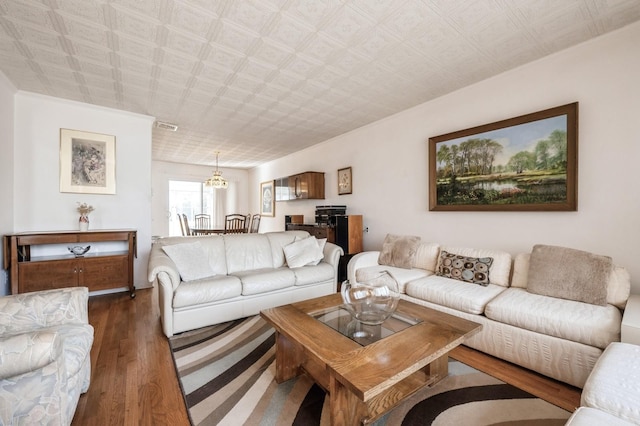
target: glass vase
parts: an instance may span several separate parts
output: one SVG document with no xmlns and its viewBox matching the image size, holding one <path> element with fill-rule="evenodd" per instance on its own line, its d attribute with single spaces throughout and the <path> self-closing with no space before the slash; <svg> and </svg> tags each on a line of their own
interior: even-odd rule
<svg viewBox="0 0 640 426">
<path fill-rule="evenodd" d="M 88 215 L 84 214 L 81 214 L 79 218 L 79 231 L 84 232 L 88 231 L 89 227 L 89 219 Z"/>
</svg>

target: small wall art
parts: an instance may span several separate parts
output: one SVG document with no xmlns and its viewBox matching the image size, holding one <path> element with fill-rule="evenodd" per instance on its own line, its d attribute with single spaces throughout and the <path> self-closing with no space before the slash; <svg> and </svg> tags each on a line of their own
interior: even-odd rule
<svg viewBox="0 0 640 426">
<path fill-rule="evenodd" d="M 115 136 L 68 129 L 60 129 L 60 192 L 103 194 L 116 194 L 115 167 Z"/>
<path fill-rule="evenodd" d="M 338 195 L 352 194 L 352 170 L 351 166 L 346 168 L 338 169 Z"/>
<path fill-rule="evenodd" d="M 578 102 L 485 125 L 429 138 L 429 209 L 436 211 L 577 211 L 577 180 Z"/>
<path fill-rule="evenodd" d="M 274 180 L 263 182 L 260 185 L 260 214 L 263 216 L 275 216 Z"/>
</svg>

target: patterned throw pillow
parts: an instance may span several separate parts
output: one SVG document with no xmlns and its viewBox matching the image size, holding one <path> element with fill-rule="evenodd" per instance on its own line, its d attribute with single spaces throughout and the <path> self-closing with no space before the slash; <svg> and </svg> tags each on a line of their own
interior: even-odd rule
<svg viewBox="0 0 640 426">
<path fill-rule="evenodd" d="M 490 257 L 479 258 L 467 257 L 447 252 L 443 250 L 440 254 L 440 260 L 438 268 L 437 275 L 462 281 L 486 286 L 490 283 L 489 276 L 489 271 L 494 259 Z"/>
</svg>

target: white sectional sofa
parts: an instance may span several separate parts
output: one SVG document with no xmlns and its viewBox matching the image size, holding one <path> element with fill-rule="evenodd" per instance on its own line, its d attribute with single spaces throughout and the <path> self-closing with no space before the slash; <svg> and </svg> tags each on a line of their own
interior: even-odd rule
<svg viewBox="0 0 640 426">
<path fill-rule="evenodd" d="M 572 415 L 566 424 L 572 426 L 624 426 L 640 424 L 640 346 L 628 343 L 614 342 L 609 345 L 598 360 L 585 385 L 581 397 L 581 405 Z"/>
<path fill-rule="evenodd" d="M 387 236 L 381 251 L 370 251 L 357 254 L 350 260 L 347 270 L 348 279 L 353 282 L 364 279 L 368 273 L 387 269 L 400 283 L 401 298 L 482 324 L 484 328 L 464 343 L 470 347 L 530 369 L 574 386 L 583 387 L 594 365 L 606 347 L 612 342 L 619 341 L 623 311 L 630 292 L 630 278 L 626 269 L 610 264 L 612 259 L 572 249 L 548 246 L 535 246 L 531 253 L 517 254 L 513 260 L 511 255 L 505 251 L 457 247 L 413 240 L 413 249 L 407 249 L 407 238 L 399 250 Z M 448 269 L 443 263 L 452 255 L 459 260 L 480 269 L 478 276 L 485 286 L 452 278 L 453 268 Z M 552 294 L 566 281 L 573 281 L 582 287 L 563 289 L 566 294 L 546 295 L 542 288 Z M 549 271 L 541 262 L 550 252 L 563 257 L 549 261 Z M 561 296 L 579 299 L 586 295 L 595 297 L 597 303 L 568 299 Z M 490 265 L 474 265 L 474 259 L 488 261 Z M 592 270 L 599 261 L 603 266 L 599 271 Z M 601 281 L 600 288 L 591 282 L 593 275 L 593 281 Z M 396 251 L 389 262 L 389 253 Z"/>
<path fill-rule="evenodd" d="M 154 243 L 151 251 L 148 268 L 148 281 L 158 283 L 159 301 L 163 332 L 168 337 L 181 332 L 257 314 L 263 309 L 330 294 L 337 291 L 338 262 L 343 251 L 339 246 L 310 236 L 307 231 L 285 231 L 279 232 L 160 238 Z"/>
</svg>

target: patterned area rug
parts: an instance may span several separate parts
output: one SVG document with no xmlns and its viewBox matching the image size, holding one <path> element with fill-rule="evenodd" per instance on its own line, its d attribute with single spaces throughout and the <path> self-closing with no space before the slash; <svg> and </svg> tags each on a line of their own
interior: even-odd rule
<svg viewBox="0 0 640 426">
<path fill-rule="evenodd" d="M 248 318 L 188 332 L 172 337 L 170 341 L 176 367 L 191 420 L 193 425 L 329 425 L 328 401 L 323 390 L 307 377 L 302 376 L 279 385 L 274 381 L 275 363 L 275 341 L 273 329 L 258 316 Z M 538 398 L 457 361 L 449 360 L 449 376 L 431 388 L 425 388 L 375 422 L 376 426 L 389 425 L 500 425 L 545 426 L 564 425 L 570 413 Z"/>
</svg>

